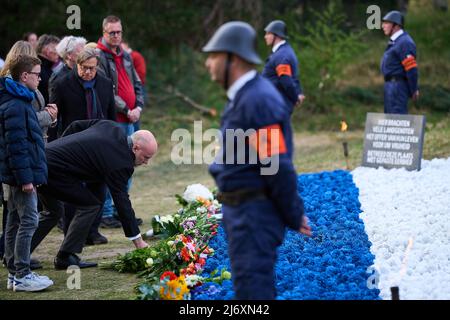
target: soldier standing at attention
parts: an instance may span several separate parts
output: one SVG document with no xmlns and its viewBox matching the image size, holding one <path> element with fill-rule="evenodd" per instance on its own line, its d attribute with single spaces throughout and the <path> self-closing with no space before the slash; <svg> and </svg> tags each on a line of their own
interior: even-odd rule
<svg viewBox="0 0 450 320">
<path fill-rule="evenodd" d="M 242 300 L 268 300 L 276 298 L 274 271 L 277 255 L 276 251 L 283 241 L 286 226 L 310 236 L 311 230 L 304 212 L 303 202 L 297 191 L 297 175 L 288 152 L 289 142 L 292 138 L 290 128 L 290 118 L 284 100 L 276 89 L 269 81 L 258 74 L 254 66 L 262 62 L 255 50 L 256 32 L 248 23 L 233 21 L 221 26 L 202 50 L 209 54 L 205 64 L 213 81 L 217 82 L 226 90 L 228 101 L 221 120 L 222 146 L 217 157 L 209 169 L 219 189 L 218 198 L 222 205 L 224 227 L 227 235 L 233 282 L 236 298 Z M 277 168 L 272 172 L 266 172 L 268 164 L 277 163 Z M 251 154 L 256 155 L 258 161 L 250 162 Z M 248 132 L 243 138 L 236 132 Z"/>
<path fill-rule="evenodd" d="M 384 113 L 399 114 L 408 114 L 408 100 L 410 97 L 415 101 L 419 98 L 418 79 L 418 71 L 416 59 L 416 46 L 413 40 L 408 33 L 403 30 L 404 24 L 404 16 L 398 11 L 390 11 L 383 19 L 382 27 L 385 35 L 391 37 L 383 57 L 381 65 L 381 71 L 384 77 L 385 82 L 384 87 Z"/>
<path fill-rule="evenodd" d="M 268 24 L 265 30 L 265 43 L 272 48 L 272 53 L 267 60 L 262 75 L 271 81 L 279 91 L 286 101 L 290 113 L 292 113 L 294 106 L 303 104 L 304 97 L 299 79 L 299 74 L 298 61 L 295 52 L 287 41 L 288 37 L 286 24 L 280 20 L 275 20 Z"/>
</svg>

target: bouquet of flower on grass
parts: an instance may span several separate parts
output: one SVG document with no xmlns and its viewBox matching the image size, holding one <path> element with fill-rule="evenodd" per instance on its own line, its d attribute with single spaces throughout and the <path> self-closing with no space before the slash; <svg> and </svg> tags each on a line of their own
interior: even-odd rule
<svg viewBox="0 0 450 320">
<path fill-rule="evenodd" d="M 144 234 L 144 238 L 149 239 L 154 237 L 159 238 L 167 238 L 180 233 L 193 236 L 194 238 L 198 239 L 209 235 L 209 231 L 216 223 L 222 219 L 221 206 L 219 202 L 215 200 L 212 192 L 207 188 L 200 184 L 195 184 L 187 187 L 183 195 L 184 196 L 176 195 L 178 202 L 182 207 L 178 212 L 173 215 L 160 216 L 156 215 L 152 220 L 152 228 Z M 209 239 L 203 239 L 204 242 Z"/>
<path fill-rule="evenodd" d="M 217 234 L 218 222 L 220 215 L 221 205 L 214 199 L 214 195 L 205 187 L 201 185 L 193 185 L 188 187 L 182 197 L 177 195 L 178 200 L 182 207 L 176 214 L 169 216 L 155 217 L 152 222 L 153 230 L 152 234 L 153 238 L 159 240 L 152 246 L 147 248 L 135 250 L 119 257 L 112 263 L 102 266 L 106 268 L 111 268 L 119 272 L 129 272 L 136 273 L 145 280 L 137 288 L 140 299 L 189 299 L 189 290 L 194 287 L 204 282 L 205 278 L 200 277 L 207 258 L 214 254 L 214 250 L 208 247 L 209 240 Z M 220 279 L 229 275 L 222 273 Z"/>
</svg>

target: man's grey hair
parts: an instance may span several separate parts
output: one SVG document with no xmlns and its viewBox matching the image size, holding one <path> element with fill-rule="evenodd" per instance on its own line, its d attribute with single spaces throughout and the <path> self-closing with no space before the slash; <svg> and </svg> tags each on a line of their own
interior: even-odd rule
<svg viewBox="0 0 450 320">
<path fill-rule="evenodd" d="M 102 25 L 103 30 L 105 30 L 106 25 L 109 23 L 114 23 L 121 22 L 120 18 L 119 18 L 116 16 L 111 15 L 104 18 Z"/>
<path fill-rule="evenodd" d="M 84 47 L 86 45 L 87 41 L 84 37 L 66 36 L 59 43 L 56 47 L 56 50 L 58 54 L 62 59 L 66 59 L 67 55 L 71 53 L 80 45 Z"/>
<path fill-rule="evenodd" d="M 79 55 L 77 59 L 77 64 L 79 64 L 79 65 L 90 59 L 95 57 L 97 60 L 97 65 L 99 62 L 99 50 L 97 49 L 91 48 L 87 47 L 89 48 L 84 48 L 82 52 Z"/>
<path fill-rule="evenodd" d="M 61 40 L 57 37 L 53 35 L 44 34 L 39 37 L 36 50 L 37 54 L 41 54 L 44 48 L 48 45 L 53 43 L 58 44 L 60 41 Z"/>
</svg>

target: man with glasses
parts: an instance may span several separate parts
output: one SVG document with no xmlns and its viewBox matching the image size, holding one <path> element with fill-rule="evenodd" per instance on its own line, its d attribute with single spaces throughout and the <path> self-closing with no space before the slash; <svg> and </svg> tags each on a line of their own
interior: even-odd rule
<svg viewBox="0 0 450 320">
<path fill-rule="evenodd" d="M 97 46 L 100 51 L 100 63 L 99 68 L 113 82 L 116 114 L 117 121 L 127 135 L 129 136 L 134 133 L 134 128 L 133 124 L 139 121 L 144 102 L 142 83 L 133 65 L 131 56 L 121 48 L 123 30 L 121 20 L 115 16 L 108 16 L 103 21 L 103 37 L 99 39 Z M 103 212 L 102 226 L 109 228 L 120 228 L 121 224 L 114 216 L 115 210 L 113 206 L 111 195 L 108 192 Z"/>
<path fill-rule="evenodd" d="M 116 119 L 114 94 L 112 81 L 97 72 L 97 67 L 99 62 L 98 49 L 86 48 L 78 56 L 77 61 L 72 70 L 57 82 L 51 96 L 51 101 L 59 106 L 59 115 L 58 136 L 59 138 L 69 125 L 77 120 L 106 119 L 115 121 Z M 90 228 L 87 243 L 93 245 L 107 243 L 107 238 L 100 234 L 98 230 L 101 219 L 101 213 Z M 64 222 L 63 230 L 67 233 L 67 229 L 69 225 L 74 212 L 70 205 L 66 205 L 66 214 L 63 218 Z"/>
<path fill-rule="evenodd" d="M 38 87 L 40 81 L 41 61 L 35 57 L 20 54 L 10 67 L 11 77 L 0 78 L 0 141 L 0 181 L 5 187 L 5 196 L 8 201 L 8 216 L 5 234 L 5 259 L 8 270 L 7 289 L 17 291 L 41 291 L 54 284 L 48 277 L 40 276 L 30 271 L 30 264 L 31 240 L 38 226 L 37 194 L 36 187 L 46 183 L 48 176 L 43 137 L 36 113 L 31 103 L 35 97 L 34 92 Z"/>
<path fill-rule="evenodd" d="M 97 72 L 97 67 L 99 63 L 99 57 L 96 49 L 88 48 L 82 51 L 78 56 L 76 64 L 73 66 L 73 70 L 69 72 L 56 83 L 51 98 L 52 103 L 57 104 L 59 108 L 58 138 L 73 121 L 79 120 L 102 119 L 116 120 L 115 104 L 112 81 Z"/>
<path fill-rule="evenodd" d="M 56 83 L 60 80 L 66 75 L 71 72 L 76 65 L 77 58 L 83 49 L 87 42 L 86 38 L 81 37 L 69 36 L 65 36 L 56 46 L 56 51 L 58 55 L 63 61 L 63 66 L 58 70 L 54 72 L 50 78 L 48 86 L 49 94 L 49 99 L 52 100 L 52 95 L 54 95 L 54 91 Z M 49 128 L 49 135 L 52 140 L 56 139 L 58 135 L 57 131 L 58 127 L 56 124 Z M 62 220 L 58 225 L 59 230 L 64 230 L 64 224 Z M 74 212 L 74 210 L 70 210 L 70 207 L 68 205 L 66 213 L 70 212 L 70 211 Z M 59 118 L 59 124 L 61 121 Z"/>
</svg>

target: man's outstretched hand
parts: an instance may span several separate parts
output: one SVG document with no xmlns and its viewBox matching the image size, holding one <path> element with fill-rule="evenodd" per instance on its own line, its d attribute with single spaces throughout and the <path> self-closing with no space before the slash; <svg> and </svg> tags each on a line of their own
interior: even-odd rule
<svg viewBox="0 0 450 320">
<path fill-rule="evenodd" d="M 309 225 L 309 221 L 305 214 L 304 216 L 303 214 L 303 219 L 302 224 L 299 231 L 302 235 L 303 234 L 307 236 L 311 236 L 312 235 L 311 231 L 311 227 Z"/>
</svg>

